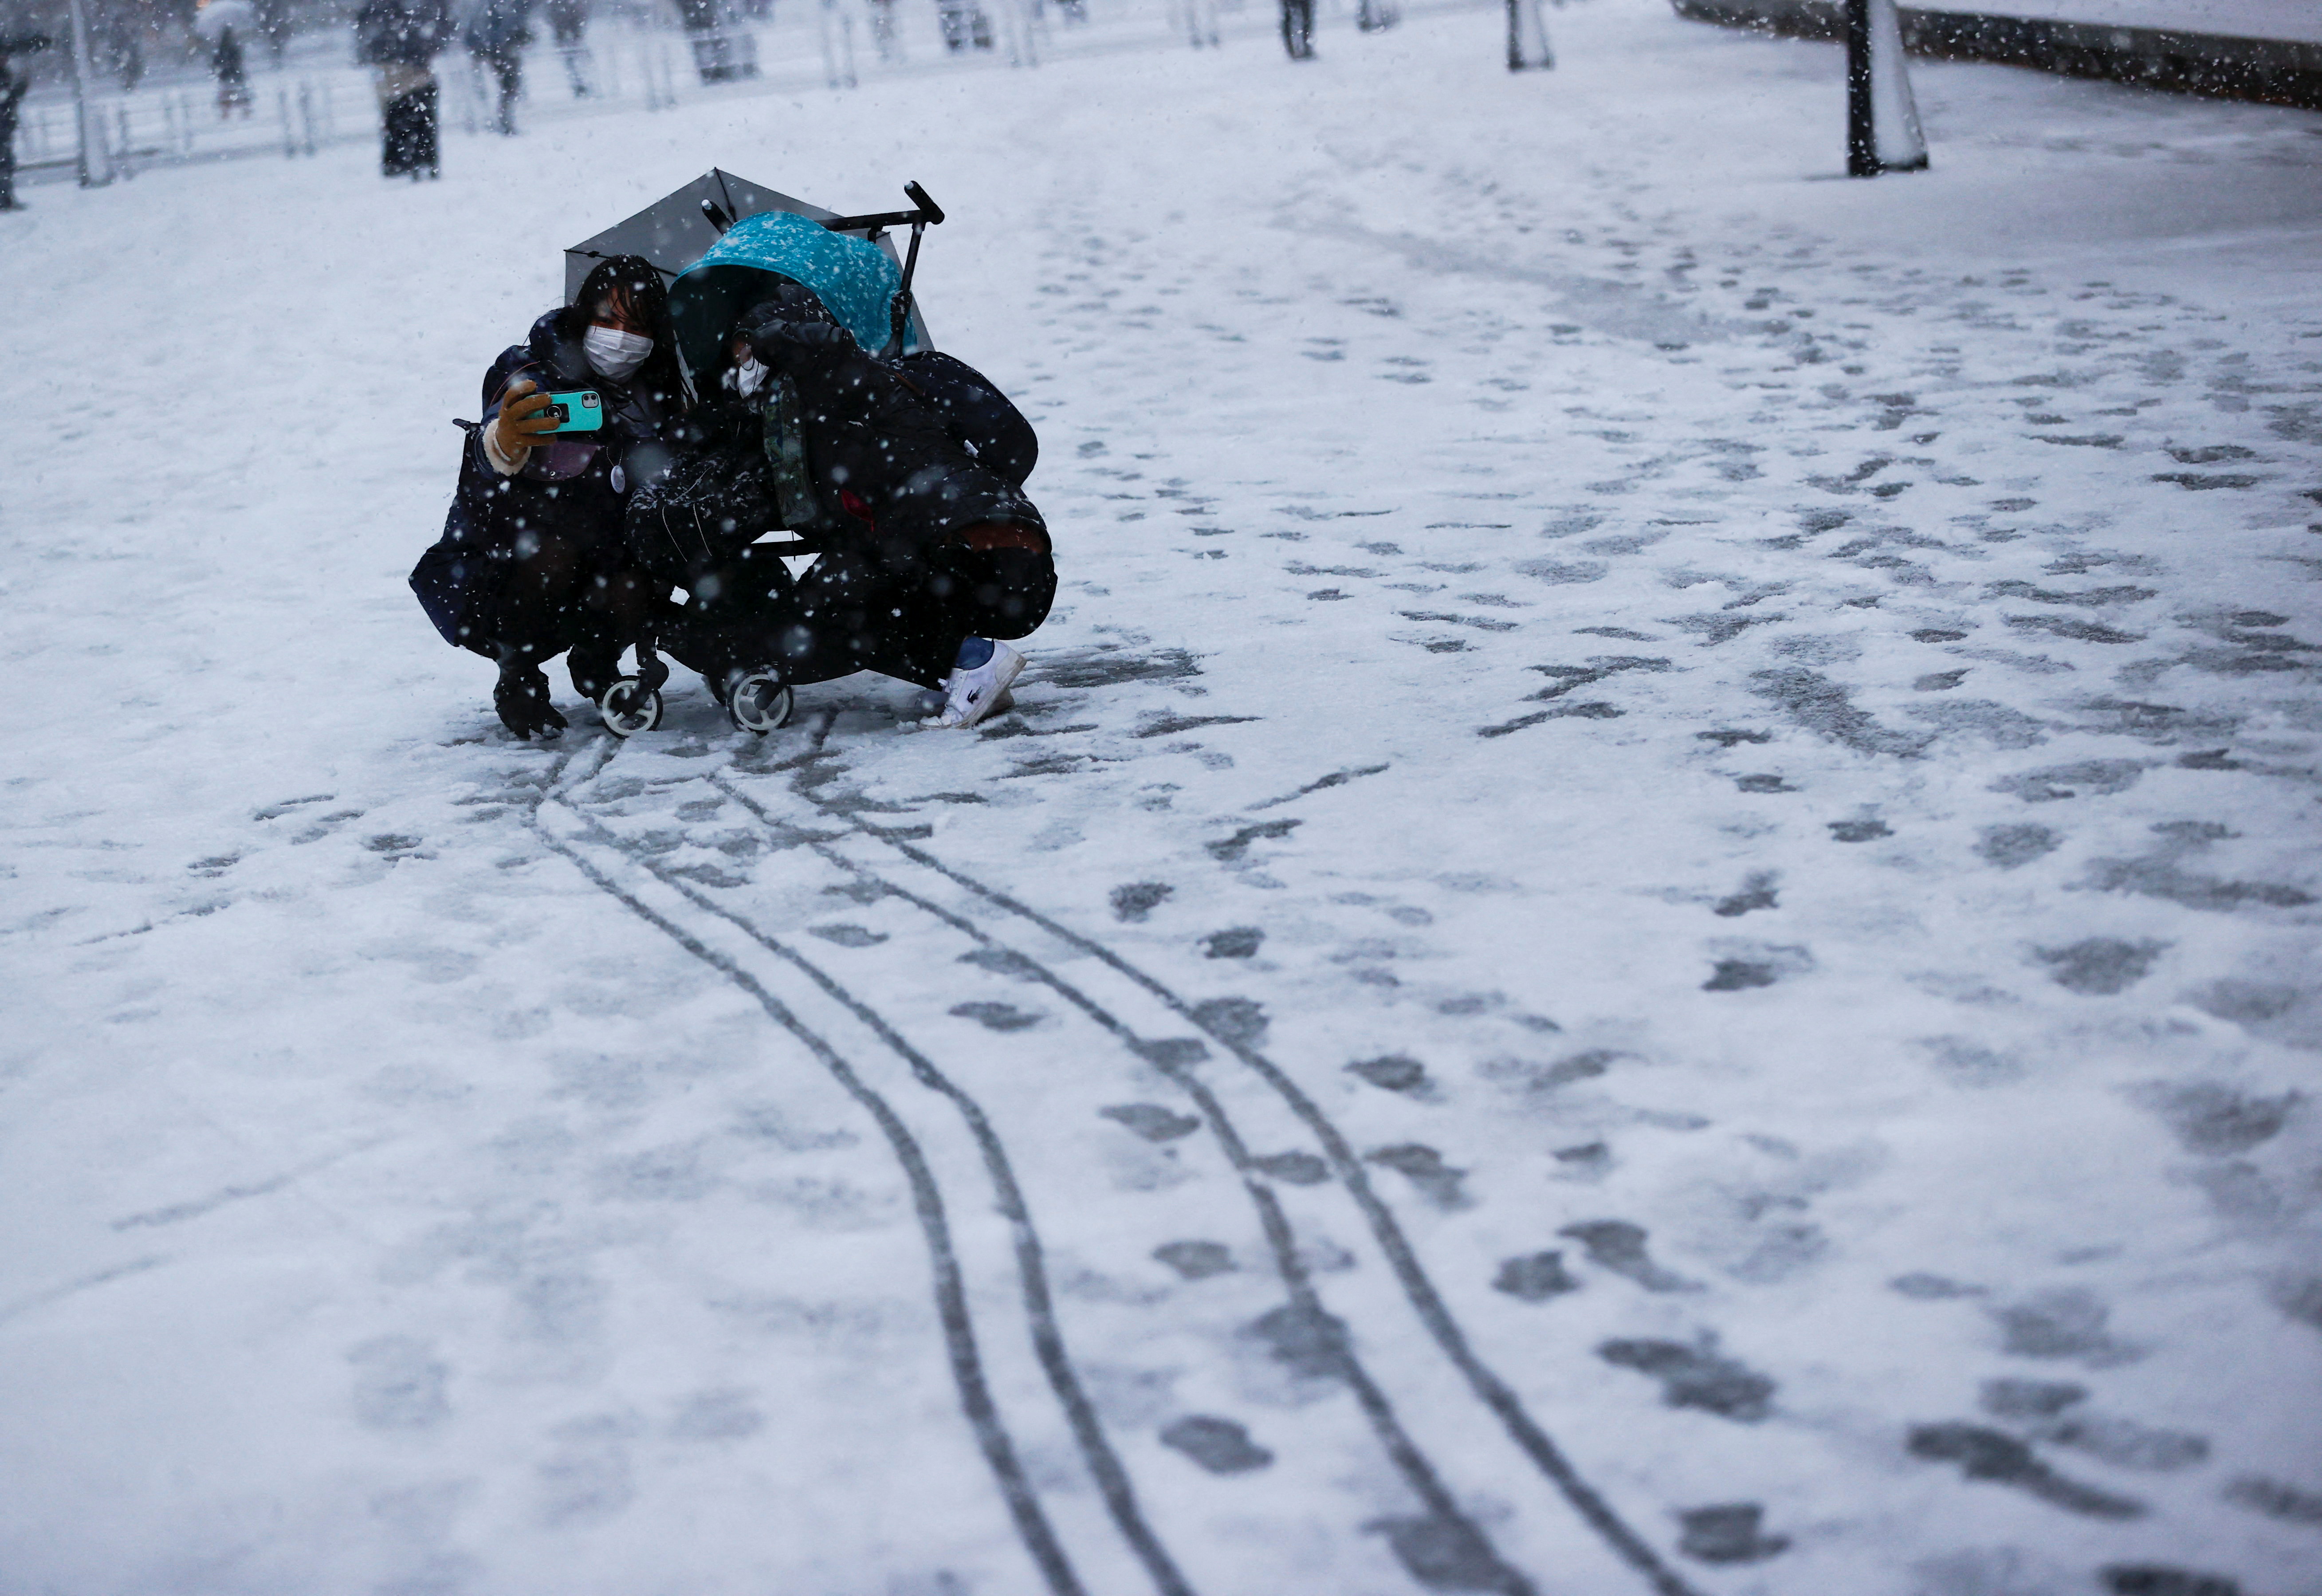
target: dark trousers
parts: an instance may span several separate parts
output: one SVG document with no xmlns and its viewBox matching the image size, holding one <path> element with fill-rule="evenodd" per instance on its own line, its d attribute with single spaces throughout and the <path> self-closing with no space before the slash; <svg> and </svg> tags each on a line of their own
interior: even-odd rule
<svg viewBox="0 0 2322 1596">
<path fill-rule="evenodd" d="M 440 173 L 438 120 L 439 87 L 432 83 L 399 96 L 386 106 L 383 115 L 383 173 L 388 176 L 415 175 L 423 170 L 434 176 Z"/>
<path fill-rule="evenodd" d="M 1303 60 L 1312 57 L 1313 0 L 1281 0 L 1281 30 L 1287 52 L 1292 60 Z"/>
<path fill-rule="evenodd" d="M 978 550 L 953 545 L 932 550 L 915 570 L 901 573 L 884 567 L 866 552 L 843 549 L 824 554 L 795 582 L 771 574 L 756 547 L 717 577 L 715 598 L 689 607 L 687 619 L 663 638 L 679 661 L 717 681 L 731 669 L 773 668 L 788 684 L 811 683 L 870 670 L 937 689 L 954 667 L 961 641 L 972 636 L 1007 639 L 1026 637 L 1046 619 L 1057 582 L 1051 555 L 1031 548 L 1006 547 Z"/>
<path fill-rule="evenodd" d="M 497 131 L 503 135 L 512 136 L 516 133 L 515 107 L 521 95 L 522 61 L 520 55 L 512 52 L 478 56 L 478 60 L 493 77 L 497 84 L 498 96 Z"/>
<path fill-rule="evenodd" d="M 533 666 L 568 649 L 574 688 L 588 698 L 598 699 L 617 673 L 617 662 L 623 649 L 650 637 L 665 606 L 659 586 L 644 574 L 601 551 L 587 550 L 553 536 L 528 544 L 525 554 L 508 555 L 472 602 L 463 646 L 507 667 Z"/>
<path fill-rule="evenodd" d="M 15 104 L 10 102 L 0 107 L 0 211 L 14 207 L 14 186 L 15 169 L 14 138 L 17 118 Z"/>
</svg>

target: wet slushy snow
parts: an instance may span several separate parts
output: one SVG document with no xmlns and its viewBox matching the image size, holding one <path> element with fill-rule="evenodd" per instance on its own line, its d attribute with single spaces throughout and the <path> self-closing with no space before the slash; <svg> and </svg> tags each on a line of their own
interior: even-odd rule
<svg viewBox="0 0 2322 1596">
<path fill-rule="evenodd" d="M 1336 17 L 1304 68 L 1265 41 L 953 70 L 450 143 L 440 185 L 381 184 L 371 151 L 157 172 L 0 220 L 7 610 L 0 1343 L 0 1591 L 93 1592 L 1493 1592 L 1956 1596 L 2322 1591 L 2322 986 L 2314 828 L 2322 748 L 2322 120 L 1974 65 L 1913 64 L 1933 170 L 1846 183 L 1837 53 L 1682 23 L 1649 0 L 1552 10 L 1558 70 L 1510 76 L 1494 10 L 1429 14 L 1368 38 Z M 436 641 L 402 578 L 440 525 L 478 372 L 556 296 L 562 249 L 714 164 L 840 208 L 877 209 L 917 178 L 950 212 L 921 261 L 931 326 L 1035 414 L 1064 583 L 1010 713 L 973 735 L 904 731 L 911 691 L 866 677 L 804 690 L 791 728 L 749 738 L 683 674 L 660 732 L 616 746 L 569 695 L 561 744 L 513 743 L 489 711 L 489 667 Z"/>
</svg>

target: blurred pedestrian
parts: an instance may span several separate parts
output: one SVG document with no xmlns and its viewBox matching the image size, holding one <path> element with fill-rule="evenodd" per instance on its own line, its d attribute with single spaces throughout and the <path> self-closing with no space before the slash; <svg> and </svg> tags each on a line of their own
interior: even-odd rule
<svg viewBox="0 0 2322 1596">
<path fill-rule="evenodd" d="M 108 32 L 108 47 L 113 68 L 124 92 L 135 90 L 147 70 L 142 50 L 142 24 L 137 14 L 124 8 L 114 13 Z"/>
<path fill-rule="evenodd" d="M 589 62 L 585 34 L 590 16 L 589 0 L 546 0 L 545 9 L 556 47 L 564 64 L 574 97 L 588 97 L 592 91 L 588 70 Z"/>
<path fill-rule="evenodd" d="M 478 69 L 493 76 L 498 90 L 497 130 L 505 137 L 516 134 L 515 108 L 522 91 L 522 50 L 533 41 L 529 26 L 530 0 L 480 0 L 469 16 L 462 38 Z"/>
<path fill-rule="evenodd" d="M 1313 60 L 1314 51 L 1312 41 L 1314 8 L 1313 0 L 1281 0 L 1281 31 L 1287 53 L 1293 60 Z"/>
<path fill-rule="evenodd" d="M 706 84 L 729 81 L 741 75 L 736 69 L 732 40 L 718 0 L 676 0 L 680 18 L 688 33 L 699 82 Z"/>
<path fill-rule="evenodd" d="M 218 82 L 217 105 L 222 120 L 239 113 L 245 118 L 251 116 L 253 97 L 249 86 L 244 50 L 233 26 L 223 27 L 212 55 L 212 67 Z"/>
<path fill-rule="evenodd" d="M 15 163 L 14 141 L 20 103 L 31 86 L 29 70 L 14 63 L 13 57 L 30 54 L 48 47 L 50 41 L 45 36 L 30 34 L 0 37 L 0 212 L 26 209 L 14 196 Z"/>
<path fill-rule="evenodd" d="M 383 131 L 382 171 L 386 176 L 440 177 L 439 89 L 431 63 L 451 38 L 453 28 L 448 0 L 364 0 L 355 18 L 360 59 L 376 68 Z"/>
<path fill-rule="evenodd" d="M 293 30 L 289 0 L 254 0 L 254 24 L 257 32 L 266 43 L 272 65 L 279 69 L 283 64 L 288 41 Z"/>
<path fill-rule="evenodd" d="M 959 53 L 972 46 L 977 50 L 990 50 L 993 47 L 994 36 L 990 17 L 977 0 L 937 0 L 938 15 L 943 37 L 947 52 Z"/>
</svg>

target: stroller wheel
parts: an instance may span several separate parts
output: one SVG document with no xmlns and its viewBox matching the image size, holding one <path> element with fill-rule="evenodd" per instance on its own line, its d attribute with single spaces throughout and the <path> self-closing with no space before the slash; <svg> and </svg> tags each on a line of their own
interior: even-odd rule
<svg viewBox="0 0 2322 1596">
<path fill-rule="evenodd" d="M 793 694 L 772 673 L 759 671 L 740 676 L 732 682 L 727 695 L 727 712 L 737 728 L 763 736 L 786 724 L 793 711 Z"/>
<path fill-rule="evenodd" d="M 646 687 L 635 676 L 625 676 L 616 681 L 603 694 L 599 706 L 603 723 L 611 733 L 624 738 L 655 729 L 660 722 L 663 704 L 660 692 Z"/>
</svg>

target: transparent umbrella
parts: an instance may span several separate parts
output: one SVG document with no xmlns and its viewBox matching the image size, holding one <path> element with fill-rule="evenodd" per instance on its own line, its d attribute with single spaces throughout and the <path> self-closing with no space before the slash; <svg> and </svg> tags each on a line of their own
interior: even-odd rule
<svg viewBox="0 0 2322 1596">
<path fill-rule="evenodd" d="M 206 39 L 215 41 L 229 27 L 246 37 L 255 35 L 255 14 L 249 0 L 209 0 L 196 13 L 195 26 L 197 32 Z"/>
</svg>

